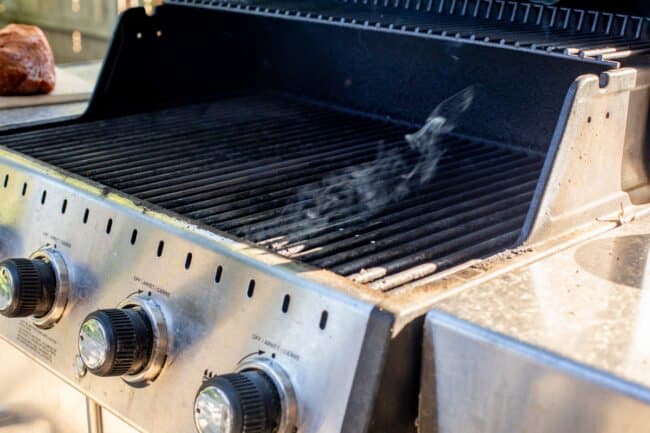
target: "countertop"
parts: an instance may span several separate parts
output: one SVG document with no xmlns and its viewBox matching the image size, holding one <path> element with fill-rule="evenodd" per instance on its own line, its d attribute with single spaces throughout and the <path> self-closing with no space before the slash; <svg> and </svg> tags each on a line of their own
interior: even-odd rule
<svg viewBox="0 0 650 433">
<path fill-rule="evenodd" d="M 650 386 L 650 217 L 646 216 L 571 248 L 457 294 L 437 304 L 435 309 L 449 314 L 530 346 L 537 347 L 579 363 L 646 387 Z"/>
<path fill-rule="evenodd" d="M 59 119 L 78 116 L 84 112 L 87 106 L 87 102 L 76 102 L 70 103 L 29 107 L 25 107 L 0 110 L 0 129 L 8 127 L 14 127 L 20 125 L 25 125 L 47 121 L 53 121 Z M 94 83 L 98 77 L 101 66 L 101 62 L 98 61 L 81 64 L 58 65 L 59 67 L 89 82 Z"/>
</svg>

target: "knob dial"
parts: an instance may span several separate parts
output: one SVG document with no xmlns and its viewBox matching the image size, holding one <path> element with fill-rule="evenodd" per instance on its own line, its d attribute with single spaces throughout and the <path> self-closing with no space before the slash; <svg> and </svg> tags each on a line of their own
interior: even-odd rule
<svg viewBox="0 0 650 433">
<path fill-rule="evenodd" d="M 146 366 L 151 356 L 154 339 L 151 323 L 145 313 L 138 308 L 130 308 L 126 309 L 108 309 L 98 310 L 88 315 L 82 323 L 79 334 L 79 353 L 84 364 L 91 373 L 100 376 L 118 376 L 138 373 Z"/>
<path fill-rule="evenodd" d="M 276 431 L 280 421 L 282 407 L 278 391 L 274 383 L 264 372 L 256 370 L 249 370 L 244 372 L 216 376 L 205 381 L 196 396 L 194 408 L 195 423 L 199 433 L 270 433 Z"/>
<path fill-rule="evenodd" d="M 55 273 L 50 263 L 37 259 L 12 258 L 0 262 L 0 314 L 9 317 L 25 317 L 29 316 L 42 317 L 51 309 L 54 302 L 57 285 Z"/>
</svg>

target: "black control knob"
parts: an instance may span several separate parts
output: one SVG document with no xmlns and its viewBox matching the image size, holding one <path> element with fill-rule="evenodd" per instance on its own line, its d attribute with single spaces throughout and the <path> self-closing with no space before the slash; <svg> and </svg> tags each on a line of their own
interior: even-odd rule
<svg viewBox="0 0 650 433">
<path fill-rule="evenodd" d="M 118 376 L 138 373 L 146 366 L 151 356 L 154 339 L 152 325 L 144 312 L 138 308 L 130 308 L 126 309 L 108 309 L 98 310 L 88 315 L 82 323 L 79 334 L 79 353 L 84 364 L 91 373 L 100 376 Z"/>
<path fill-rule="evenodd" d="M 0 262 L 0 314 L 9 317 L 24 317 L 31 316 L 40 317 L 44 315 L 51 309 L 54 302 L 57 284 L 54 271 L 50 263 L 37 259 L 33 260 L 20 258 L 12 258 Z"/>
<path fill-rule="evenodd" d="M 196 396 L 194 408 L 195 423 L 199 433 L 273 433 L 279 425 L 281 414 L 281 401 L 275 384 L 264 372 L 257 370 L 249 370 L 244 372 L 216 376 L 205 381 Z"/>
</svg>

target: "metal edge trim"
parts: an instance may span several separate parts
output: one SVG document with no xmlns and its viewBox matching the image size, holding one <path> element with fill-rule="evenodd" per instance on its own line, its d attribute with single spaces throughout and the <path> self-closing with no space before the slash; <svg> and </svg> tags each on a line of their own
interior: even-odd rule
<svg viewBox="0 0 650 433">
<path fill-rule="evenodd" d="M 516 245 L 520 245 L 527 241 L 531 234 L 539 212 L 541 210 L 543 200 L 553 169 L 566 128 L 567 130 L 569 116 L 578 94 L 579 81 L 582 77 L 577 77 L 567 91 L 549 147 L 540 175 L 537 185 L 532 197 L 528 212 L 526 216 L 519 236 L 515 242 Z"/>
<path fill-rule="evenodd" d="M 547 202 L 550 184 L 554 177 L 558 160 L 566 150 L 565 136 L 572 125 L 571 119 L 574 108 L 579 100 L 596 96 L 588 93 L 588 85 L 595 79 L 598 83 L 599 96 L 611 93 L 615 95 L 625 91 L 631 91 L 638 87 L 637 77 L 639 73 L 638 69 L 631 67 L 610 69 L 597 74 L 584 74 L 577 77 L 567 91 L 550 144 L 534 194 L 516 244 L 539 244 L 562 235 L 567 231 L 552 234 L 544 234 L 542 225 L 544 221 L 545 212 L 550 207 Z M 609 85 L 611 78 L 631 73 L 635 74 L 632 83 L 628 82 L 612 89 Z M 588 224 L 588 222 L 577 222 L 576 226 Z M 628 193 L 624 189 L 621 193 Z"/>
<path fill-rule="evenodd" d="M 34 120 L 11 124 L 4 125 L 0 125 L 0 136 L 10 134 L 40 129 L 55 125 L 64 125 L 72 123 L 76 120 L 80 119 L 83 115 L 83 113 L 78 115 L 68 115 L 47 119 Z"/>
<path fill-rule="evenodd" d="M 375 307 L 372 311 L 368 320 L 360 355 L 357 363 L 354 378 L 341 429 L 341 433 L 362 433 L 368 431 L 383 372 L 387 358 L 393 324 L 395 319 L 393 315 L 385 310 Z"/>
<path fill-rule="evenodd" d="M 441 326 L 472 339 L 489 344 L 494 348 L 516 353 L 527 359 L 544 364 L 561 372 L 612 391 L 646 403 L 650 403 L 650 388 L 630 381 L 602 370 L 570 359 L 538 346 L 519 340 L 507 335 L 494 331 L 440 310 L 434 309 L 427 314 L 425 325 L 427 330 L 434 331 L 428 334 L 430 338 L 435 339 L 435 328 Z"/>
<path fill-rule="evenodd" d="M 102 103 L 101 99 L 106 89 L 109 88 L 116 70 L 115 69 L 119 63 L 119 59 L 125 45 L 124 28 L 132 22 L 144 20 L 148 18 L 145 8 L 141 6 L 125 9 L 118 17 L 114 25 L 112 30 L 108 48 L 102 61 L 102 65 L 86 110 L 80 117 L 81 120 L 92 119 L 95 114 Z"/>
</svg>

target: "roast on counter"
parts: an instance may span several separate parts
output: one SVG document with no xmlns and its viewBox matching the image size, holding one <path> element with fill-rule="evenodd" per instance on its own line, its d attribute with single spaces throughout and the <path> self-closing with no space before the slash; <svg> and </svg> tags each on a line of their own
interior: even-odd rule
<svg viewBox="0 0 650 433">
<path fill-rule="evenodd" d="M 36 26 L 17 24 L 10 24 L 0 30 L 0 96 L 44 94 L 49 93 L 54 89 L 56 80 L 54 57 L 50 46 L 43 32 Z"/>
</svg>

